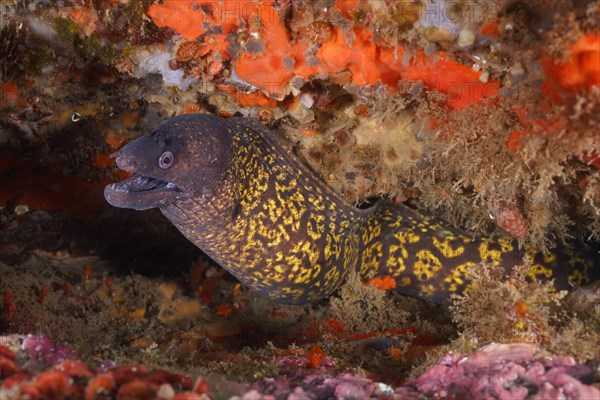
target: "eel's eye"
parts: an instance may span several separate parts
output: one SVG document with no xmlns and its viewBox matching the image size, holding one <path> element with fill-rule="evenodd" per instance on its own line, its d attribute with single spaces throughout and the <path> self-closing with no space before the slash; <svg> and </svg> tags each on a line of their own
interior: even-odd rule
<svg viewBox="0 0 600 400">
<path fill-rule="evenodd" d="M 174 161 L 174 157 L 173 153 L 169 151 L 164 151 L 161 155 L 158 160 L 158 166 L 162 169 L 167 169 L 171 167 Z"/>
</svg>

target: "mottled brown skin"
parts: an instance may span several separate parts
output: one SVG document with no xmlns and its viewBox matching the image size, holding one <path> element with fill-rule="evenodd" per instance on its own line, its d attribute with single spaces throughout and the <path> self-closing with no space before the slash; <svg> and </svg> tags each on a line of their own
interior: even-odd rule
<svg viewBox="0 0 600 400">
<path fill-rule="evenodd" d="M 359 271 L 363 277 L 392 276 L 399 292 L 446 305 L 451 294 L 461 292 L 465 286 L 466 267 L 487 260 L 508 270 L 529 253 L 533 260 L 531 277 L 555 278 L 558 289 L 588 282 L 597 270 L 588 254 L 563 251 L 555 254 L 543 254 L 532 249 L 523 252 L 510 240 L 473 239 L 455 230 L 443 227 L 440 221 L 423 216 L 406 206 L 383 201 L 364 211 L 346 203 L 330 188 L 312 174 L 273 133 L 257 122 L 244 118 L 223 119 L 207 115 L 187 115 L 168 120 L 150 133 L 125 146 L 117 155 L 117 165 L 124 170 L 139 174 L 129 180 L 107 186 L 104 197 L 114 206 L 138 209 L 157 207 L 186 237 L 242 282 L 262 295 L 281 303 L 302 304 L 325 298 L 334 292 L 350 271 Z M 173 165 L 159 167 L 165 153 Z"/>
</svg>

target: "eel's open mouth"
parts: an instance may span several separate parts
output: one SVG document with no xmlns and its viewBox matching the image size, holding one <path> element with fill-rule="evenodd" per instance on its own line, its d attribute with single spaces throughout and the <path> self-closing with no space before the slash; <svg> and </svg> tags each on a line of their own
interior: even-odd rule
<svg viewBox="0 0 600 400">
<path fill-rule="evenodd" d="M 134 176 L 126 180 L 112 184 L 113 190 L 121 192 L 143 192 L 163 190 L 168 191 L 180 191 L 175 184 L 151 177 L 138 174 L 135 174 Z"/>
<path fill-rule="evenodd" d="M 124 208 L 130 208 L 140 210 L 157 207 L 170 201 L 175 200 L 184 192 L 173 183 L 140 174 L 135 174 L 134 176 L 126 180 L 110 184 L 105 187 L 104 196 L 109 203 L 114 206 Z"/>
</svg>

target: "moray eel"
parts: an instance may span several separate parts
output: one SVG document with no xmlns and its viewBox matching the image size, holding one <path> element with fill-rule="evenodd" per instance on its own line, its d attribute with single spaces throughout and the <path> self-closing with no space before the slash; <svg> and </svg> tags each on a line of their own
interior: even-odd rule
<svg viewBox="0 0 600 400">
<path fill-rule="evenodd" d="M 485 260 L 510 270 L 528 252 L 532 260 L 531 277 L 554 278 L 558 289 L 589 282 L 596 269 L 591 260 L 598 257 L 563 251 L 555 254 L 543 254 L 532 249 L 520 251 L 514 241 L 503 239 L 472 238 L 456 230 L 444 227 L 439 220 L 424 216 L 404 205 L 382 199 L 369 209 L 359 209 L 349 204 L 314 175 L 293 153 L 285 143 L 260 123 L 247 118 L 224 119 L 208 115 L 185 115 L 165 121 L 152 132 L 124 146 L 115 156 L 117 167 L 135 174 L 129 179 L 105 187 L 105 197 L 112 206 L 142 210 L 157 207 L 190 241 L 246 285 L 262 295 L 285 304 L 306 304 L 332 295 L 350 271 L 359 271 L 362 277 L 389 276 L 395 280 L 397 292 L 442 304 L 448 304 L 450 295 L 465 290 L 467 268 Z"/>
</svg>

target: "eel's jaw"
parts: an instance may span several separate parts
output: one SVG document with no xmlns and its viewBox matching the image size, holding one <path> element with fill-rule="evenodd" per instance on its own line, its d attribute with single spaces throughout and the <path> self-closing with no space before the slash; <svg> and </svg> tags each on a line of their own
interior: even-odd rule
<svg viewBox="0 0 600 400">
<path fill-rule="evenodd" d="M 134 176 L 126 180 L 107 185 L 104 190 L 104 196 L 108 203 L 116 207 L 123 208 L 129 208 L 137 210 L 143 210 L 158 207 L 167 203 L 175 201 L 185 196 L 184 192 L 174 184 L 170 182 L 163 181 L 159 179 L 139 174 L 135 174 Z"/>
</svg>

